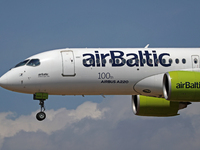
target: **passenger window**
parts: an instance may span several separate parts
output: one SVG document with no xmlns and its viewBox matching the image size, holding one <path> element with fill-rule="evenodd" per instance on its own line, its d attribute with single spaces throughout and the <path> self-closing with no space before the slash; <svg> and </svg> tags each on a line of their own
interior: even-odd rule
<svg viewBox="0 0 200 150">
<path fill-rule="evenodd" d="M 39 59 L 33 59 L 29 61 L 27 65 L 27 66 L 31 66 L 35 67 L 40 65 L 40 63 Z"/>
<path fill-rule="evenodd" d="M 173 61 L 170 57 L 169 62 L 171 65 Z"/>
<path fill-rule="evenodd" d="M 133 63 L 133 60 L 131 59 L 128 60 L 130 65 L 131 64 Z"/>
<path fill-rule="evenodd" d="M 96 63 L 99 64 L 100 64 L 100 60 L 98 59 L 96 59 Z"/>
<path fill-rule="evenodd" d="M 149 64 L 152 64 L 152 59 L 149 59 Z"/>
<path fill-rule="evenodd" d="M 86 59 L 83 59 L 83 64 L 86 64 Z"/>
<path fill-rule="evenodd" d="M 106 64 L 106 59 L 103 59 L 102 62 L 104 64 Z"/>
<path fill-rule="evenodd" d="M 162 59 L 162 63 L 165 64 L 166 62 L 166 60 L 164 59 Z"/>
<path fill-rule="evenodd" d="M 125 64 L 126 62 L 126 60 L 124 59 L 122 59 L 122 63 Z"/>
<path fill-rule="evenodd" d="M 22 66 L 24 66 L 29 60 L 30 59 L 26 60 L 17 64 L 14 68 Z"/>
<path fill-rule="evenodd" d="M 91 64 L 93 64 L 93 59 L 90 59 L 89 62 Z"/>
<path fill-rule="evenodd" d="M 138 66 L 139 62 L 139 59 L 135 59 L 135 62 Z"/>
<path fill-rule="evenodd" d="M 179 59 L 178 58 L 175 60 L 176 64 L 178 64 L 179 63 Z"/>
<path fill-rule="evenodd" d="M 120 61 L 118 60 L 120 59 L 116 59 L 116 64 L 119 64 Z"/>
<path fill-rule="evenodd" d="M 157 59 L 155 59 L 155 63 L 158 65 L 159 64 L 159 60 Z"/>
<path fill-rule="evenodd" d="M 195 57 L 194 62 L 196 65 L 198 62 L 198 61 Z"/>
<path fill-rule="evenodd" d="M 142 63 L 145 64 L 146 62 L 146 60 L 144 59 L 142 59 Z"/>
<path fill-rule="evenodd" d="M 109 63 L 113 64 L 113 59 L 109 59 Z"/>
<path fill-rule="evenodd" d="M 186 59 L 182 59 L 182 63 L 185 64 L 186 63 Z"/>
</svg>

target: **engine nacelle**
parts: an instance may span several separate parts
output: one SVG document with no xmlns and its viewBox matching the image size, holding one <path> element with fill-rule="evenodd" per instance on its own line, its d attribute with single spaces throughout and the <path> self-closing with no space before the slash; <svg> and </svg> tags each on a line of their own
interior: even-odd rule
<svg viewBox="0 0 200 150">
<path fill-rule="evenodd" d="M 172 101 L 191 102 L 196 102 L 200 101 L 200 72 L 184 71 L 173 71 L 165 74 L 163 80 L 163 92 L 165 99 Z"/>
<path fill-rule="evenodd" d="M 132 105 L 133 111 L 135 115 L 144 116 L 149 116 L 164 117 L 175 116 L 180 114 L 177 114 L 180 109 L 186 108 L 189 103 L 177 102 L 175 102 L 169 101 L 163 98 L 150 97 L 138 95 L 132 95 Z"/>
<path fill-rule="evenodd" d="M 163 75 L 165 74 L 159 74 L 151 76 L 150 76 L 143 79 L 138 82 L 134 85 L 134 90 L 139 94 L 137 95 L 142 95 L 154 97 L 163 97 L 163 89 L 162 91 L 163 83 Z"/>
</svg>

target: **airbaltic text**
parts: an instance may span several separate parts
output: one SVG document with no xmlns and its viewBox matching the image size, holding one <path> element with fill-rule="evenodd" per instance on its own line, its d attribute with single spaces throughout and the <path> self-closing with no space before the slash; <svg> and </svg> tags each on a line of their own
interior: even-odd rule
<svg viewBox="0 0 200 150">
<path fill-rule="evenodd" d="M 193 83 L 189 82 L 184 82 L 186 83 L 179 82 L 181 83 L 177 83 L 176 86 L 177 89 L 182 88 L 187 88 L 185 89 L 192 88 L 199 89 L 200 87 L 200 82 L 191 82 Z"/>
<path fill-rule="evenodd" d="M 109 63 L 112 64 L 112 67 L 121 67 L 125 65 L 125 64 L 130 67 L 135 67 L 133 66 L 140 67 L 138 66 L 143 67 L 145 64 L 150 67 L 157 67 L 159 64 L 164 67 L 168 67 L 172 64 L 166 61 L 166 57 L 168 57 L 171 55 L 168 53 L 162 53 L 158 55 L 156 51 L 154 50 L 151 51 L 153 52 L 146 51 L 148 50 L 143 51 L 139 50 L 138 53 L 129 53 L 125 54 L 123 51 L 119 51 L 115 50 L 117 51 L 109 51 L 109 53 L 99 53 L 99 51 L 95 51 L 95 53 L 94 54 L 90 53 L 87 53 L 83 54 L 83 65 L 86 67 L 105 67 L 108 60 L 109 58 Z"/>
</svg>

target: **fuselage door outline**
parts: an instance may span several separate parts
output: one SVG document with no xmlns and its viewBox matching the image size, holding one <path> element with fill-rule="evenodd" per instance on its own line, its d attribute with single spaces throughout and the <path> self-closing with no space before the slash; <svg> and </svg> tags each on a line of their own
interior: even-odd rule
<svg viewBox="0 0 200 150">
<path fill-rule="evenodd" d="M 62 76 L 66 77 L 69 76 L 74 76 L 76 75 L 75 70 L 75 61 L 73 51 L 69 50 L 65 50 L 67 51 L 61 51 L 62 61 Z"/>
<path fill-rule="evenodd" d="M 199 68 L 199 56 L 197 55 L 192 55 L 192 68 Z"/>
</svg>

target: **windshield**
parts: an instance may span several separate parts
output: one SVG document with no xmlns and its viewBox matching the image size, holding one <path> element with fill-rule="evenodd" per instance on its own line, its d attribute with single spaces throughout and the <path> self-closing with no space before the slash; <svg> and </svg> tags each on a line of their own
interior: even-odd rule
<svg viewBox="0 0 200 150">
<path fill-rule="evenodd" d="M 29 60 L 30 59 L 23 61 L 17 64 L 14 68 L 22 66 L 24 66 Z"/>
<path fill-rule="evenodd" d="M 39 59 L 32 59 L 28 62 L 27 66 L 33 66 L 33 67 L 41 65 L 40 64 L 40 63 Z"/>
</svg>

